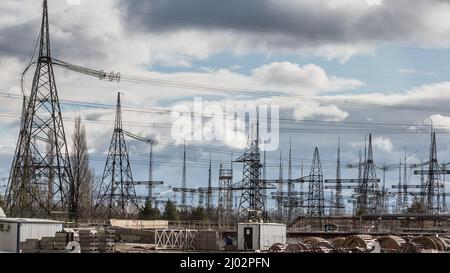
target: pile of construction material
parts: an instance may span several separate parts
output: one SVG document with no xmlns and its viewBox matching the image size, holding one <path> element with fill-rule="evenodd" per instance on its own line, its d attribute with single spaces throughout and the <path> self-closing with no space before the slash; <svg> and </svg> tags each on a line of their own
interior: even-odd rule
<svg viewBox="0 0 450 273">
<path fill-rule="evenodd" d="M 28 239 L 24 242 L 20 243 L 19 247 L 22 253 L 32 253 L 55 252 L 64 252 L 67 248 L 68 243 L 73 241 L 74 237 L 73 233 L 57 232 L 54 237 L 42 237 L 40 240 L 36 239 Z"/>
<path fill-rule="evenodd" d="M 83 229 L 79 231 L 79 241 L 81 248 L 82 253 L 115 253 L 115 243 L 114 239 L 115 235 L 115 230 L 107 230 L 101 229 L 97 230 L 93 229 Z"/>
<path fill-rule="evenodd" d="M 329 240 L 317 237 L 312 237 L 304 238 L 301 243 L 281 244 L 277 243 L 270 247 L 269 252 L 300 253 L 433 253 L 446 252 L 450 251 L 450 236 L 440 236 L 436 235 L 407 237 L 401 237 L 392 235 L 376 237 L 369 235 L 353 235 L 348 237 L 339 237 Z"/>
</svg>

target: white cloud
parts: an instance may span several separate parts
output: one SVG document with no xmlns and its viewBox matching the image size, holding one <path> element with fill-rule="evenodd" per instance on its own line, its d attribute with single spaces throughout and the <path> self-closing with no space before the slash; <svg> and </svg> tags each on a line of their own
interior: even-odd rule
<svg viewBox="0 0 450 273">
<path fill-rule="evenodd" d="M 299 120 L 308 119 L 306 118 L 316 119 L 318 118 L 327 121 L 341 121 L 348 117 L 348 113 L 340 109 L 335 105 L 329 105 L 323 106 L 316 102 L 308 102 L 304 103 L 299 103 L 294 111 L 294 117 Z"/>
<path fill-rule="evenodd" d="M 374 147 L 381 149 L 387 152 L 392 152 L 394 147 L 390 138 L 380 137 L 375 137 L 372 141 Z"/>
<path fill-rule="evenodd" d="M 441 130 L 450 131 L 450 116 L 446 116 L 438 114 L 434 114 L 436 115 L 431 115 L 429 118 L 425 119 L 423 123 L 426 125 L 431 125 L 431 124 L 436 128 L 440 129 Z M 431 122 L 432 120 L 432 124 Z"/>
<path fill-rule="evenodd" d="M 308 64 L 300 67 L 297 63 L 283 62 L 274 62 L 257 68 L 252 71 L 252 78 L 258 82 L 272 89 L 290 90 L 291 92 L 298 93 L 313 93 L 335 91 L 347 90 L 363 86 L 364 84 L 357 80 L 346 79 L 328 76 L 324 69 L 314 64 Z"/>
</svg>

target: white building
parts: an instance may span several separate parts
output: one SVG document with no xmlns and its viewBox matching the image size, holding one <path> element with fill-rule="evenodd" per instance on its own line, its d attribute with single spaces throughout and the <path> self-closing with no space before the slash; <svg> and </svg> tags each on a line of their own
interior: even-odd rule
<svg viewBox="0 0 450 273">
<path fill-rule="evenodd" d="M 17 253 L 20 251 L 19 246 L 19 242 L 24 242 L 28 239 L 42 239 L 42 237 L 54 237 L 56 232 L 62 231 L 63 227 L 63 223 L 57 221 L 38 219 L 12 218 L 0 218 L 0 252 L 10 252 Z"/>
<path fill-rule="evenodd" d="M 277 243 L 286 244 L 286 224 L 270 223 L 260 223 L 256 222 L 254 223 L 238 223 L 238 250 L 260 250 L 264 251 L 269 249 L 273 244 Z"/>
</svg>

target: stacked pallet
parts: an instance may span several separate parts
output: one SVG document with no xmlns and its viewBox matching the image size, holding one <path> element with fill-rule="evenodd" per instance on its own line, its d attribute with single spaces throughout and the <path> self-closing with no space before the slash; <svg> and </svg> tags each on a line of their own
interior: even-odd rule
<svg viewBox="0 0 450 273">
<path fill-rule="evenodd" d="M 113 230 L 97 230 L 90 229 L 86 230 L 79 230 L 79 241 L 81 248 L 81 253 L 115 253 L 115 245 L 114 241 L 115 231 Z"/>
</svg>

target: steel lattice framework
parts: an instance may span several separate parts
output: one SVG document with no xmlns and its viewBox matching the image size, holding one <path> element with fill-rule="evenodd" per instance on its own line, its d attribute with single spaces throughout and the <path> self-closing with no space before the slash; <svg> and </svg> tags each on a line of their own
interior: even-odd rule
<svg viewBox="0 0 450 273">
<path fill-rule="evenodd" d="M 446 211 L 446 197 L 444 184 L 441 177 L 441 174 L 445 174 L 446 172 L 440 170 L 440 166 L 437 159 L 436 138 L 434 131 L 431 136 L 430 156 L 429 160 L 429 164 L 427 172 L 427 178 L 425 186 L 425 204 L 427 209 L 429 213 L 437 214 Z"/>
<path fill-rule="evenodd" d="M 6 208 L 10 216 L 26 216 L 31 217 L 38 216 L 55 218 L 56 213 L 64 215 L 68 212 L 74 212 L 76 206 L 73 199 L 72 178 L 68 150 L 56 85 L 50 48 L 49 26 L 47 1 L 43 0 L 43 12 L 39 43 L 39 54 L 29 99 L 22 117 L 21 129 L 8 183 Z"/>
<path fill-rule="evenodd" d="M 363 174 L 361 183 L 357 190 L 358 195 L 357 200 L 357 213 L 379 213 L 382 207 L 381 194 L 379 190 L 379 181 L 376 177 L 375 166 L 373 158 L 372 143 L 372 136 L 370 133 L 365 165 L 364 166 Z"/>
<path fill-rule="evenodd" d="M 122 126 L 121 104 L 120 93 L 118 93 L 115 120 L 115 125 L 107 158 L 102 178 L 99 196 L 95 206 L 96 211 L 102 213 L 104 217 L 110 218 L 116 216 L 126 219 L 129 215 L 137 212 L 138 206 L 131 168 L 129 161 L 129 156 Z"/>
<path fill-rule="evenodd" d="M 252 212 L 265 214 L 265 204 L 263 192 L 263 183 L 260 177 L 262 165 L 260 161 L 259 136 L 259 124 L 256 125 L 256 136 L 253 130 L 249 135 L 245 152 L 242 156 L 238 158 L 235 162 L 243 163 L 242 193 L 241 196 L 238 209 L 238 216 L 245 216 L 246 213 Z"/>
<path fill-rule="evenodd" d="M 309 188 L 307 202 L 307 215 L 310 217 L 321 217 L 325 214 L 324 210 L 325 206 L 324 194 L 323 175 L 322 169 L 320 161 L 320 157 L 318 148 L 316 146 L 309 178 Z"/>
</svg>

